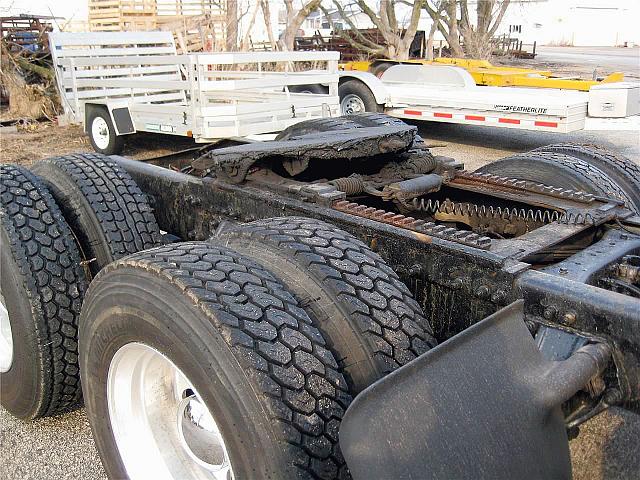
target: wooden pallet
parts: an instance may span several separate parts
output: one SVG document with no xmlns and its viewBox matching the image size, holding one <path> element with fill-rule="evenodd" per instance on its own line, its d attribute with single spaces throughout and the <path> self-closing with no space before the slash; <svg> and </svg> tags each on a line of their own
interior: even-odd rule
<svg viewBox="0 0 640 480">
<path fill-rule="evenodd" d="M 158 30 L 169 31 L 173 32 L 178 53 L 190 53 L 206 51 L 214 52 L 224 50 L 225 44 L 225 16 L 222 14 L 207 14 L 202 15 L 178 17 L 170 16 L 158 16 Z"/>
<path fill-rule="evenodd" d="M 89 0 L 89 31 L 99 32 L 168 30 L 165 26 L 171 24 L 177 24 L 193 17 L 200 17 L 207 15 L 216 19 L 224 15 L 224 8 L 218 0 Z M 222 19 L 219 24 L 223 25 Z"/>
</svg>

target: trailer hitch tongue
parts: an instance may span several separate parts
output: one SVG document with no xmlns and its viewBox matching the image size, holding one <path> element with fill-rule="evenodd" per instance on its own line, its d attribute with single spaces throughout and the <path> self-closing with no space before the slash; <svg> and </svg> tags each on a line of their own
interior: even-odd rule
<svg viewBox="0 0 640 480">
<path fill-rule="evenodd" d="M 523 304 L 522 299 L 476 324 L 367 388 L 351 404 L 341 424 L 340 437 L 341 448 L 354 479 L 540 479 L 571 479 L 571 467 L 566 430 L 561 405 L 583 387 L 609 363 L 611 352 L 607 345 L 598 343 L 583 346 L 565 360 L 556 362 L 544 359 L 524 323 Z"/>
</svg>

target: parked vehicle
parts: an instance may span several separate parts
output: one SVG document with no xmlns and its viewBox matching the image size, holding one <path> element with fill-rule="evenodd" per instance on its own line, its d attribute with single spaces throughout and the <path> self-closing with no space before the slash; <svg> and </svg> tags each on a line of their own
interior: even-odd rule
<svg viewBox="0 0 640 480">
<path fill-rule="evenodd" d="M 282 131 L 276 140 L 213 149 L 196 160 L 171 158 L 151 164 L 113 155 L 79 154 L 44 160 L 28 168 L 9 165 L 1 166 L 0 397 L 3 407 L 20 418 L 31 419 L 70 410 L 84 401 L 100 457 L 109 478 L 213 478 L 496 479 L 571 478 L 568 440 L 583 422 L 614 405 L 640 413 L 640 169 L 627 158 L 593 145 L 558 144 L 511 156 L 469 173 L 454 159 L 432 155 L 414 128 L 383 114 L 368 114 L 303 121 Z"/>
<path fill-rule="evenodd" d="M 209 143 L 222 139 L 277 132 L 304 119 L 338 116 L 337 77 L 338 52 L 322 52 L 201 53 L 177 56 L 172 32 L 135 32 L 73 33 L 57 32 L 49 35 L 56 77 L 67 121 L 83 124 L 95 151 L 106 154 L 121 153 L 126 136 L 142 131 L 191 137 L 198 143 Z M 318 80 L 328 86 L 326 92 L 313 97 L 294 92 L 296 86 Z"/>
<path fill-rule="evenodd" d="M 504 128 L 567 133 L 580 130 L 640 130 L 640 83 L 616 81 L 620 77 L 613 77 L 602 82 L 591 82 L 555 79 L 546 77 L 532 78 L 521 73 L 486 76 L 477 70 L 439 63 L 427 64 L 404 64 L 392 65 L 382 62 L 373 66 L 371 71 L 345 70 L 340 72 L 339 94 L 342 114 L 353 114 L 363 112 L 383 112 L 397 118 Z M 516 86 L 505 87 L 504 83 L 509 76 L 518 85 L 530 85 L 530 87 Z M 367 63 L 352 62 L 361 67 Z M 559 88 L 541 88 L 553 85 Z"/>
</svg>

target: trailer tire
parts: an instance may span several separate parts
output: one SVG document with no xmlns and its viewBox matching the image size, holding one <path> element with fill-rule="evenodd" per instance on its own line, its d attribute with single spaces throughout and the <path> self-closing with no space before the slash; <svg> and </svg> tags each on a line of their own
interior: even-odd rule
<svg viewBox="0 0 640 480">
<path fill-rule="evenodd" d="M 43 178 L 57 201 L 77 238 L 93 275 L 109 263 L 130 254 L 160 245 L 161 239 L 159 228 L 147 198 L 127 172 L 112 160 L 102 154 L 75 154 L 43 160 L 34 165 L 33 171 Z"/>
<path fill-rule="evenodd" d="M 108 111 L 104 106 L 88 106 L 87 111 L 86 130 L 89 136 L 90 142 L 96 152 L 106 155 L 115 155 L 119 154 L 123 151 L 125 141 L 124 137 L 117 134 L 110 115 Z"/>
<path fill-rule="evenodd" d="M 375 97 L 369 87 L 361 81 L 356 79 L 353 79 L 345 81 L 339 85 L 338 92 L 341 104 L 341 115 L 348 115 L 365 112 L 383 112 L 383 106 L 377 103 Z"/>
<path fill-rule="evenodd" d="M 109 478 L 167 478 L 157 472 L 165 465 L 155 455 L 173 455 L 185 463 L 171 462 L 172 466 L 185 466 L 184 471 L 175 468 L 173 478 L 196 478 L 190 474 L 196 468 L 187 450 L 162 423 L 151 435 L 160 440 L 140 455 L 140 439 L 135 435 L 144 423 L 154 426 L 155 422 L 144 415 L 124 416 L 120 407 L 135 409 L 135 396 L 152 403 L 145 413 L 159 410 L 163 401 L 177 403 L 180 398 L 195 398 L 208 410 L 219 429 L 236 478 L 280 478 L 321 479 L 348 478 L 348 471 L 338 447 L 338 425 L 351 399 L 332 353 L 327 348 L 322 335 L 293 297 L 268 271 L 232 250 L 202 242 L 189 242 L 164 246 L 129 256 L 106 267 L 94 280 L 87 294 L 81 320 L 80 361 L 86 397 L 86 407 L 100 456 Z M 152 382 L 153 391 L 137 389 L 131 382 L 116 383 L 127 377 L 125 357 L 133 362 L 136 347 L 146 352 L 145 348 L 161 354 L 180 370 L 187 381 L 164 384 L 163 370 L 155 369 L 146 381 Z M 178 408 L 167 411 L 167 418 L 176 419 Z M 140 466 L 141 474 L 136 476 L 135 465 Z M 122 444 L 131 438 L 128 448 Z"/>
<path fill-rule="evenodd" d="M 374 66 L 370 68 L 370 72 L 378 78 L 381 78 L 384 73 L 392 66 L 400 64 L 399 62 L 377 62 Z"/>
<path fill-rule="evenodd" d="M 309 84 L 305 85 L 295 85 L 288 88 L 290 92 L 295 93 L 323 94 L 327 94 L 329 89 L 328 87 L 320 84 Z"/>
<path fill-rule="evenodd" d="M 479 168 L 476 172 L 526 180 L 562 188 L 581 191 L 596 195 L 624 201 L 628 205 L 633 205 L 633 201 L 625 191 L 616 181 L 603 171 L 591 164 L 575 157 L 559 153 L 531 151 L 527 153 L 519 154 L 501 159 Z"/>
<path fill-rule="evenodd" d="M 625 192 L 632 202 L 629 207 L 633 209 L 636 213 L 640 213 L 640 166 L 636 164 L 624 156 L 598 145 L 589 144 L 559 143 L 536 148 L 533 152 L 552 152 L 565 154 L 577 158 L 590 164 L 601 170 L 614 180 Z"/>
<path fill-rule="evenodd" d="M 23 166 L 3 165 L 0 169 L 2 180 L 0 187 L 0 258 L 0 285 L 2 345 L 2 366 L 0 376 L 0 404 L 14 416 L 28 420 L 70 411 L 81 404 L 81 391 L 78 361 L 77 331 L 82 299 L 88 283 L 81 263 L 82 259 L 72 233 L 59 208 L 43 183 Z"/>
<path fill-rule="evenodd" d="M 322 221 L 301 217 L 282 217 L 256 221 L 222 233 L 211 241 L 222 243 L 253 259 L 275 274 L 304 307 L 338 356 L 341 369 L 347 380 L 352 394 L 356 394 L 377 380 L 435 346 L 432 330 L 421 309 L 407 288 L 382 258 L 350 234 Z"/>
</svg>

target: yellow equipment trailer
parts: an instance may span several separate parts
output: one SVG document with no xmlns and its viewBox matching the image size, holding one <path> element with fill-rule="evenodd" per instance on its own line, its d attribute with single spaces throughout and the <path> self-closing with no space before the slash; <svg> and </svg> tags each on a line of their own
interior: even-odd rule
<svg viewBox="0 0 640 480">
<path fill-rule="evenodd" d="M 431 61 L 418 59 L 402 61 L 383 59 L 368 61 L 355 61 L 341 64 L 341 69 L 348 71 L 367 71 L 379 76 L 390 66 L 401 64 L 444 64 L 456 66 L 463 68 L 469 72 L 477 85 L 504 87 L 523 87 L 565 89 L 583 91 L 589 91 L 592 86 L 607 83 L 622 82 L 625 76 L 619 72 L 615 72 L 600 80 L 587 80 L 571 77 L 557 77 L 550 71 L 512 67 L 496 66 L 485 60 L 454 58 L 438 58 Z"/>
</svg>

